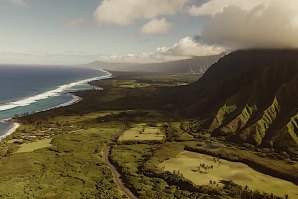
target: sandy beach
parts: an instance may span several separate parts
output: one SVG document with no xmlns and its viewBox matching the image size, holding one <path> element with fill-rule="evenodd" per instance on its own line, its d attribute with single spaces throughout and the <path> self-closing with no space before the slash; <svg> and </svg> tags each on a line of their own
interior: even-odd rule
<svg viewBox="0 0 298 199">
<path fill-rule="evenodd" d="M 7 131 L 8 132 L 4 135 L 0 136 L 0 140 L 1 140 L 8 136 L 9 135 L 10 135 L 16 131 L 20 126 L 20 124 L 18 123 L 13 123 L 13 125 L 11 129 Z"/>
</svg>

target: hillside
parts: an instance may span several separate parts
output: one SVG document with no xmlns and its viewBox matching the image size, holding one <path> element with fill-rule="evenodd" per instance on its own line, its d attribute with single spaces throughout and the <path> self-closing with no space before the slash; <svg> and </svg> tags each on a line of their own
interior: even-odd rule
<svg viewBox="0 0 298 199">
<path fill-rule="evenodd" d="M 129 72 L 127 71 L 140 72 L 163 73 L 173 73 L 171 74 L 180 73 L 196 73 L 201 74 L 205 72 L 208 68 L 210 66 L 218 61 L 220 57 L 224 56 L 222 55 L 215 55 L 211 56 L 194 57 L 190 59 L 175 61 L 166 62 L 158 63 L 147 63 L 143 64 L 129 63 L 110 63 L 98 61 L 96 61 L 82 66 L 89 67 L 93 67 L 114 71 L 122 71 Z"/>
<path fill-rule="evenodd" d="M 272 148 L 289 151 L 297 151 L 298 147 L 298 50 L 243 50 L 234 52 L 220 59 L 219 62 L 211 66 L 201 79 L 185 88 L 181 91 L 187 96 L 183 102 L 184 109 L 187 114 L 198 117 L 202 120 L 205 130 L 214 136 L 222 136 L 227 140 L 239 143 L 249 143 L 256 146 Z"/>
</svg>

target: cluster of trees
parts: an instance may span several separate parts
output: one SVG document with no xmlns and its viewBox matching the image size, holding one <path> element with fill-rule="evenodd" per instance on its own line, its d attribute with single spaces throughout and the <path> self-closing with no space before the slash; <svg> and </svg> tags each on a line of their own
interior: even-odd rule
<svg viewBox="0 0 298 199">
<path fill-rule="evenodd" d="M 137 111 L 139 112 L 121 112 L 117 114 L 112 113 L 106 116 L 102 117 L 100 116 L 96 118 L 96 121 L 99 122 L 119 121 L 127 122 L 128 121 L 132 122 L 136 120 L 134 119 L 137 118 L 144 117 L 148 115 L 148 112 L 141 112 Z"/>
<path fill-rule="evenodd" d="M 191 134 L 200 132 L 202 128 L 200 122 L 196 120 L 191 120 L 187 122 L 181 122 L 179 127 L 180 127 L 181 130 L 185 132 L 191 133 Z"/>
<path fill-rule="evenodd" d="M 180 138 L 182 134 L 182 132 L 178 129 L 177 129 L 173 126 L 171 122 L 166 122 L 168 123 L 163 126 L 165 133 L 166 137 L 166 141 L 167 141 L 171 142 L 176 140 Z"/>
<path fill-rule="evenodd" d="M 274 196 L 273 194 L 262 193 L 258 191 L 255 191 L 251 189 L 250 190 L 248 186 L 243 187 L 234 183 L 233 181 L 229 181 L 221 180 L 220 183 L 224 185 L 223 187 L 223 191 L 224 189 L 226 193 L 229 192 L 231 196 L 235 196 L 236 198 L 247 199 L 281 199 L 281 197 Z M 285 198 L 287 198 L 286 196 Z"/>
<path fill-rule="evenodd" d="M 202 163 L 201 163 L 198 168 L 198 169 L 194 171 L 197 171 L 202 174 L 207 174 L 209 170 L 213 170 L 214 166 L 212 165 L 210 166 L 206 164 Z"/>
</svg>

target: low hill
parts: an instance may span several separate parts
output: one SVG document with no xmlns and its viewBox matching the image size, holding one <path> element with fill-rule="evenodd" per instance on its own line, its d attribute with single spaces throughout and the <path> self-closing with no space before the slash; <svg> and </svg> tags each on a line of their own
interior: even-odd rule
<svg viewBox="0 0 298 199">
<path fill-rule="evenodd" d="M 112 71 L 139 72 L 162 73 L 169 73 L 173 74 L 178 73 L 196 73 L 201 74 L 205 72 L 210 66 L 218 61 L 218 59 L 224 55 L 219 55 L 195 57 L 190 59 L 175 61 L 166 62 L 158 63 L 147 63 L 143 64 L 131 63 L 111 63 L 96 61 L 82 66 L 89 67 L 94 67 L 108 70 Z"/>
<path fill-rule="evenodd" d="M 298 50 L 242 50 L 231 53 L 222 58 L 215 64 L 210 67 L 201 79 L 194 83 L 182 89 L 183 95 L 186 96 L 183 102 L 184 112 L 192 116 L 200 118 L 204 123 L 205 130 L 214 136 L 222 136 L 228 140 L 239 143 L 249 143 L 253 145 L 288 151 L 297 151 L 298 147 Z"/>
</svg>

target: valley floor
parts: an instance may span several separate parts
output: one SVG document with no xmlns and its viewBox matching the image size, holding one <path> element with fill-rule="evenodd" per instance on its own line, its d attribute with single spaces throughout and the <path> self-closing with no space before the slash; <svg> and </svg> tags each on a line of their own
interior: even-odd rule
<svg viewBox="0 0 298 199">
<path fill-rule="evenodd" d="M 84 100 L 71 106 L 59 108 L 15 119 L 21 125 L 16 132 L 4 139 L 0 144 L 0 198 L 123 198 L 162 198 L 166 199 L 180 198 L 273 198 L 271 191 L 280 198 L 288 197 L 293 198 L 298 197 L 297 193 L 293 189 L 298 189 L 297 161 L 284 158 L 278 153 L 274 154 L 260 150 L 252 151 L 246 148 L 203 135 L 199 136 L 194 129 L 196 121 L 182 115 L 168 100 L 175 92 L 176 86 L 188 85 L 199 77 L 195 75 L 162 75 L 154 74 L 149 76 L 141 73 L 121 73 L 113 72 L 115 78 L 91 83 L 105 89 L 102 91 L 95 90 L 76 93 Z M 256 174 L 260 176 L 266 174 L 276 177 L 277 182 L 282 184 L 283 189 L 272 191 L 271 186 L 267 189 L 262 186 L 270 176 L 262 177 L 253 184 L 248 180 Z M 236 177 L 232 178 L 224 178 L 231 168 L 244 163 L 250 169 L 247 177 L 242 175 L 239 185 Z M 193 165 L 188 172 L 188 165 L 181 158 L 181 154 L 187 154 L 188 160 Z M 225 171 L 217 170 L 216 165 L 221 165 Z M 192 172 L 194 178 L 189 177 L 188 173 Z M 259 191 L 254 188 L 262 187 Z M 173 168 L 173 161 L 176 162 Z"/>
</svg>

